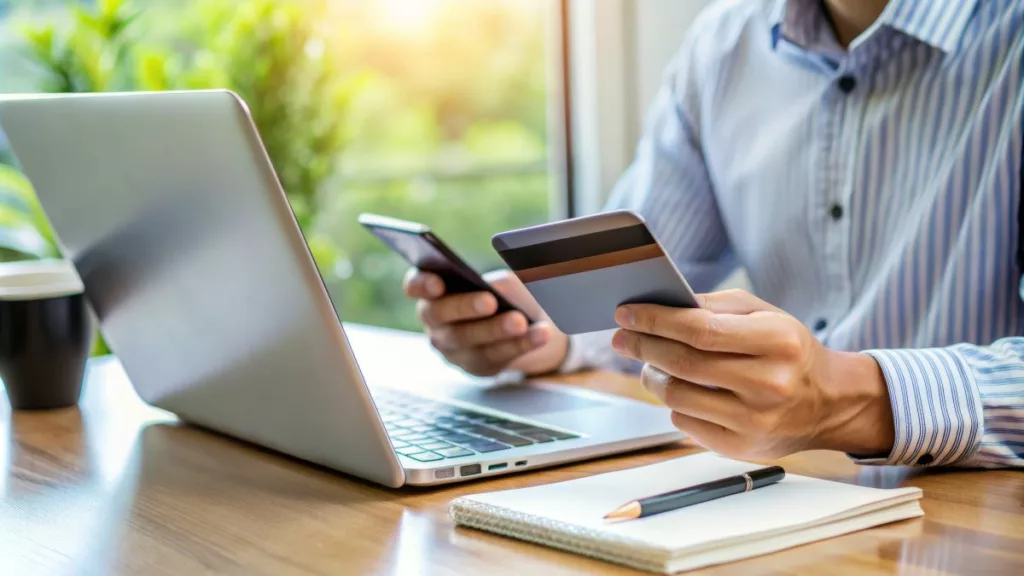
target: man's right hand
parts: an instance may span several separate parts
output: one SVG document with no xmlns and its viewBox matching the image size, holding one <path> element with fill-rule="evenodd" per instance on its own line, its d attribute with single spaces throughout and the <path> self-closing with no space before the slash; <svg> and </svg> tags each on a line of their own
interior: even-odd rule
<svg viewBox="0 0 1024 576">
<path fill-rule="evenodd" d="M 568 336 L 556 329 L 520 281 L 511 272 L 501 271 L 488 274 L 484 277 L 504 298 L 537 320 L 532 326 L 522 312 L 512 311 L 496 315 L 497 301 L 491 293 L 483 292 L 447 295 L 440 276 L 411 268 L 405 279 L 404 286 L 406 295 L 417 302 L 418 313 L 433 346 L 452 363 L 477 376 L 492 376 L 504 370 L 518 370 L 530 375 L 552 372 L 560 366 L 568 351 Z"/>
</svg>

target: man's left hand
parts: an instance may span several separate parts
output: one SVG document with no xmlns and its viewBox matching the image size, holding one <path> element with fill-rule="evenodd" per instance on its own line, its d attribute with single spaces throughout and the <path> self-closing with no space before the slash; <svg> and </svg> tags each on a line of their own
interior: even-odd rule
<svg viewBox="0 0 1024 576">
<path fill-rule="evenodd" d="M 699 444 L 730 457 L 774 458 L 809 449 L 833 449 L 861 455 L 887 455 L 893 444 L 893 423 L 887 387 L 879 365 L 868 355 L 829 350 L 822 345 L 801 322 L 744 291 L 732 290 L 699 296 L 700 309 L 684 309 L 642 304 L 624 305 L 615 312 L 620 329 L 613 338 L 613 345 L 620 354 L 645 363 L 642 377 L 645 387 L 671 407 L 673 423 Z"/>
</svg>

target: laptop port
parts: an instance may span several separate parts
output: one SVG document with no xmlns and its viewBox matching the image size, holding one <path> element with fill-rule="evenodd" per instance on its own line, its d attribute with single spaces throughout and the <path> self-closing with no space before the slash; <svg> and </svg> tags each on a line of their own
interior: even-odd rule
<svg viewBox="0 0 1024 576">
<path fill-rule="evenodd" d="M 523 461 L 519 461 L 515 462 L 515 466 L 517 467 L 524 466 L 528 463 L 527 462 L 526 460 L 521 460 Z"/>
<path fill-rule="evenodd" d="M 461 477 L 476 475 L 481 473 L 482 469 L 480 464 L 474 464 L 472 465 L 465 465 L 460 467 L 459 471 Z"/>
<path fill-rule="evenodd" d="M 499 470 L 507 468 L 508 464 L 509 463 L 499 463 L 497 464 L 493 464 L 488 466 L 488 471 L 492 471 Z"/>
</svg>

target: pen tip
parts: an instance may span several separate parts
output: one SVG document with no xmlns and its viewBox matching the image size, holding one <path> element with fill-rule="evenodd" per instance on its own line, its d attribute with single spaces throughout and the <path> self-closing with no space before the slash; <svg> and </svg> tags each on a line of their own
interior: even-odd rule
<svg viewBox="0 0 1024 576">
<path fill-rule="evenodd" d="M 602 517 L 606 520 L 633 519 L 639 518 L 642 510 L 640 504 L 635 501 L 626 504 L 610 512 Z"/>
</svg>

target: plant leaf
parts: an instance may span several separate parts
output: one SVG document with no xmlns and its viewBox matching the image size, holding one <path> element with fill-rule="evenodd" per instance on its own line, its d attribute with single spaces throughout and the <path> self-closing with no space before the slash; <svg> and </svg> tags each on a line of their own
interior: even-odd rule
<svg viewBox="0 0 1024 576">
<path fill-rule="evenodd" d="M 36 203 L 36 199 L 33 187 L 27 178 L 19 171 L 12 167 L 5 165 L 0 165 L 0 190 L 18 199 L 27 204 L 32 204 Z"/>
<path fill-rule="evenodd" d="M 11 227 L 31 227 L 49 246 L 48 253 L 57 254 L 56 240 L 50 224 L 36 196 L 33 188 L 29 180 L 17 170 L 9 166 L 0 165 L 0 226 Z"/>
<path fill-rule="evenodd" d="M 23 258 L 13 257 L 6 260 L 14 260 L 30 258 L 50 258 L 57 255 L 51 244 L 32 226 L 25 225 L 14 227 L 0 227 L 0 249 L 15 253 L 17 255 L 23 255 Z"/>
</svg>

